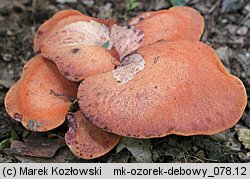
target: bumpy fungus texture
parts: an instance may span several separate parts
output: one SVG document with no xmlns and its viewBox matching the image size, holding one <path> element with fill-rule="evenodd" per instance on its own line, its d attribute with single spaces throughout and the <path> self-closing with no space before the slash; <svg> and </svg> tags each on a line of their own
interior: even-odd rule
<svg viewBox="0 0 250 179">
<path fill-rule="evenodd" d="M 161 137 L 170 134 L 186 135 L 205 134 L 214 134 L 229 128 L 233 126 L 240 118 L 246 105 L 247 97 L 245 89 L 241 81 L 227 72 L 218 58 L 214 50 L 208 46 L 200 42 L 159 42 L 157 43 L 140 49 L 136 52 L 142 56 L 146 64 L 145 68 L 141 71 L 131 80 L 125 84 L 118 83 L 111 72 L 105 73 L 101 75 L 90 77 L 80 84 L 78 91 L 79 105 L 84 114 L 92 123 L 105 130 L 120 135 L 142 138 Z"/>
<path fill-rule="evenodd" d="M 65 116 L 69 109 L 72 102 L 71 102 L 69 98 L 76 98 L 77 85 L 73 82 L 66 79 L 61 75 L 54 64 L 46 59 L 39 55 L 33 58 L 25 64 L 23 72 L 21 78 L 8 92 L 5 99 L 5 106 L 8 113 L 11 117 L 21 122 L 23 126 L 30 130 L 35 131 L 48 131 L 57 127 L 61 125 L 65 120 Z"/>
<path fill-rule="evenodd" d="M 66 118 L 67 118 L 70 127 L 68 132 L 66 133 L 65 138 L 67 144 L 73 153 L 77 156 L 81 158 L 87 159 L 91 159 L 99 157 L 107 153 L 115 146 L 116 146 L 120 139 L 120 136 L 118 136 L 114 134 L 108 133 L 95 126 L 88 121 L 84 116 L 81 111 L 79 111 L 75 113 L 68 113 Z"/>
<path fill-rule="evenodd" d="M 171 41 L 177 41 L 181 40 L 190 41 L 198 41 L 203 33 L 204 27 L 204 23 L 203 18 L 200 13 L 193 9 L 189 7 L 177 6 L 179 7 L 173 7 L 168 10 L 155 11 L 142 13 L 142 14 L 132 19 L 129 23 L 129 25 L 133 26 L 144 33 L 144 38 L 142 44 L 142 46 L 155 43 L 160 40 Z"/>
</svg>

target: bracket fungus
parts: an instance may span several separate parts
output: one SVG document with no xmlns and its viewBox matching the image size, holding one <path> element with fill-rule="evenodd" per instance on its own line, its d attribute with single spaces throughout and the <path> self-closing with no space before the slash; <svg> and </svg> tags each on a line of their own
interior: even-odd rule
<svg viewBox="0 0 250 179">
<path fill-rule="evenodd" d="M 88 16 L 83 14 L 78 11 L 74 10 L 62 10 L 57 13 L 50 19 L 45 22 L 40 26 L 35 35 L 34 42 L 34 51 L 39 52 L 40 52 L 42 44 L 45 41 L 62 29 L 67 25 L 72 23 L 81 21 L 82 22 L 86 22 L 91 20 L 99 22 L 109 26 L 115 23 L 115 21 L 111 19 L 109 20 L 100 19 Z"/>
<path fill-rule="evenodd" d="M 180 6 L 176 6 L 171 8 L 167 10 L 162 10 L 153 12 L 146 12 L 132 19 L 129 23 L 129 25 L 133 26 L 144 33 L 144 38 L 142 44 L 142 46 L 155 43 L 160 40 L 171 41 L 185 40 L 186 41 L 198 41 L 203 33 L 204 27 L 204 23 L 203 18 L 200 13 L 193 9 L 194 8 Z"/>
<path fill-rule="evenodd" d="M 113 147 L 117 145 L 121 137 L 104 131 L 90 123 L 84 116 L 81 111 L 79 111 L 75 113 L 68 113 L 66 117 L 68 121 L 70 127 L 68 132 L 65 135 L 65 139 L 67 144 L 71 150 L 76 156 L 87 159 L 90 159 L 99 157 L 105 154 L 110 151 Z"/>
<path fill-rule="evenodd" d="M 79 85 L 78 92 L 79 105 L 85 116 L 94 124 L 107 131 L 120 135 L 142 138 L 161 137 L 170 134 L 188 135 L 203 134 L 214 134 L 229 128 L 233 126 L 240 118 L 246 105 L 246 91 L 241 81 L 237 78 L 231 75 L 226 71 L 213 49 L 200 42 L 187 42 L 159 42 L 153 45 L 140 48 L 137 53 L 143 56 L 146 64 L 144 69 L 134 76 L 134 78 L 126 83 L 118 83 L 111 72 L 105 73 L 101 75 L 89 77 Z"/>
<path fill-rule="evenodd" d="M 194 9 L 182 6 L 154 12 L 146 12 L 132 19 L 127 26 L 120 26 L 113 20 L 108 20 L 93 18 L 74 10 L 68 10 L 60 11 L 42 25 L 36 33 L 34 41 L 34 50 L 41 53 L 25 64 L 21 78 L 9 91 L 6 96 L 5 103 L 6 109 L 11 117 L 21 122 L 28 129 L 38 131 L 47 131 L 59 126 L 67 119 L 69 126 L 69 130 L 65 136 L 66 143 L 76 156 L 87 159 L 95 158 L 103 155 L 108 152 L 119 142 L 120 136 L 125 136 L 139 138 L 147 138 L 162 137 L 170 134 L 185 135 L 183 136 L 203 134 L 207 135 L 214 134 L 232 127 L 238 122 L 242 115 L 247 102 L 246 90 L 242 82 L 227 71 L 212 48 L 199 41 L 204 29 L 204 22 L 202 16 Z M 77 97 L 80 111 L 71 114 L 70 108 L 73 103 L 66 96 Z"/>
<path fill-rule="evenodd" d="M 8 92 L 5 99 L 5 106 L 8 113 L 11 117 L 21 122 L 23 126 L 30 130 L 35 131 L 48 131 L 57 127 L 61 125 L 65 120 L 65 116 L 68 111 L 70 106 L 72 102 L 67 97 L 76 98 L 77 84 L 66 79 L 59 73 L 55 65 L 51 62 L 46 59 L 44 59 L 41 55 L 37 55 L 25 64 L 22 74 L 21 78 Z M 63 96 L 57 95 L 58 94 L 63 94 Z"/>
</svg>

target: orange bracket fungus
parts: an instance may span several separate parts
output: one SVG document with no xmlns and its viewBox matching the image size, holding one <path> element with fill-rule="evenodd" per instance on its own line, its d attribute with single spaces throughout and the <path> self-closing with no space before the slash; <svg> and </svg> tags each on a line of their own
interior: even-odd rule
<svg viewBox="0 0 250 179">
<path fill-rule="evenodd" d="M 160 40 L 171 41 L 178 41 L 182 40 L 189 41 L 198 41 L 203 33 L 204 27 L 204 22 L 202 16 L 195 10 L 189 7 L 177 6 L 178 7 L 173 7 L 168 10 L 162 10 L 154 12 L 146 12 L 132 19 L 129 23 L 129 25 L 133 26 L 144 33 L 144 38 L 142 43 L 143 47 L 145 45 L 152 44 Z"/>
<path fill-rule="evenodd" d="M 115 133 L 124 136 L 129 136 L 142 138 L 161 137 L 170 134 L 188 135 L 203 134 L 213 134 L 232 127 L 240 118 L 246 105 L 246 91 L 241 81 L 227 72 L 218 58 L 213 49 L 200 42 L 186 42 L 161 42 L 140 49 L 136 52 L 145 58 L 145 68 L 136 74 L 133 79 L 125 83 L 118 83 L 114 77 L 112 72 L 105 73 L 101 75 L 89 77 L 79 85 L 78 93 L 79 105 L 85 116 L 94 124 L 107 131 Z M 125 76 L 125 72 L 123 70 L 120 75 Z"/>
<path fill-rule="evenodd" d="M 161 137 L 171 134 L 188 136 L 201 134 L 206 135 L 214 134 L 232 127 L 238 122 L 244 111 L 247 101 L 246 91 L 242 82 L 226 70 L 213 49 L 207 45 L 199 41 L 204 29 L 204 22 L 202 16 L 195 10 L 189 7 L 180 6 L 164 10 L 144 13 L 130 20 L 127 26 L 121 26 L 113 20 L 108 20 L 93 18 L 74 10 L 66 10 L 58 12 L 50 19 L 40 26 L 35 36 L 34 43 L 34 51 L 41 53 L 25 64 L 21 78 L 9 91 L 6 96 L 5 103 L 6 109 L 10 116 L 19 121 L 28 129 L 35 131 L 48 131 L 61 125 L 67 119 L 69 129 L 65 136 L 65 140 L 70 149 L 76 156 L 86 159 L 92 159 L 103 155 L 108 152 L 118 143 L 121 136 L 140 138 L 148 138 Z M 71 98 L 77 98 L 80 110 L 72 114 L 71 108 L 72 102 Z"/>
<path fill-rule="evenodd" d="M 71 150 L 76 156 L 87 159 L 90 159 L 99 157 L 105 154 L 111 150 L 119 141 L 120 137 L 118 136 L 104 131 L 90 123 L 84 116 L 81 111 L 79 111 L 75 113 L 68 113 L 66 117 L 68 121 L 70 127 L 68 132 L 66 133 L 65 138 L 67 144 Z"/>
<path fill-rule="evenodd" d="M 45 59 L 41 55 L 37 55 L 25 64 L 23 72 L 21 78 L 8 92 L 5 99 L 5 106 L 7 111 L 11 117 L 19 121 L 28 129 L 35 131 L 47 131 L 55 128 L 61 125 L 65 120 L 65 116 L 70 107 L 72 102 L 66 96 L 75 98 L 76 97 L 77 85 L 73 82 L 66 79 L 59 73 L 55 65 L 51 62 Z M 57 96 L 56 94 L 64 94 L 65 96 Z"/>
<path fill-rule="evenodd" d="M 92 20 L 105 24 L 108 26 L 109 26 L 115 23 L 115 21 L 113 20 L 107 20 L 99 19 L 91 17 L 84 15 L 78 11 L 74 10 L 62 10 L 57 13 L 50 19 L 41 25 L 37 31 L 35 35 L 34 42 L 34 49 L 36 52 L 40 52 L 42 43 L 62 29 L 67 25 L 71 23 L 78 22 L 84 22 Z"/>
</svg>

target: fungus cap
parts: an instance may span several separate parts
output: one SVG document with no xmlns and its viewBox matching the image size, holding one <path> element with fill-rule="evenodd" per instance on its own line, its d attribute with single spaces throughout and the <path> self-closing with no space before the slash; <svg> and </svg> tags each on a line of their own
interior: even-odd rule
<svg viewBox="0 0 250 179">
<path fill-rule="evenodd" d="M 5 106 L 8 113 L 11 117 L 21 122 L 25 128 L 34 131 L 48 131 L 57 127 L 61 125 L 65 120 L 65 116 L 70 108 L 72 101 L 68 98 L 76 98 L 77 84 L 70 81 L 64 78 L 59 72 L 56 66 L 51 62 L 45 59 L 41 55 L 37 55 L 25 64 L 22 75 L 19 81 L 14 84 L 8 92 L 5 99 Z"/>
<path fill-rule="evenodd" d="M 115 21 L 111 19 L 107 20 L 103 19 L 99 19 L 85 15 L 80 12 L 76 10 L 62 10 L 53 15 L 53 17 L 43 23 L 36 32 L 34 40 L 34 51 L 39 52 L 40 52 L 42 44 L 48 39 L 59 31 L 67 25 L 71 23 L 78 22 L 83 22 L 90 21 L 90 20 L 99 22 L 105 24 L 105 25 L 110 26 L 115 23 L 117 23 Z"/>
<path fill-rule="evenodd" d="M 189 135 L 204 134 L 211 135 L 227 129 L 236 124 L 242 115 L 247 101 L 246 91 L 242 82 L 237 78 L 228 73 L 212 48 L 200 42 L 186 42 L 161 42 L 145 47 L 140 48 L 136 53 L 140 54 L 145 60 L 145 68 L 138 72 L 131 80 L 126 83 L 119 83 L 114 77 L 112 72 L 102 74 L 90 77 L 81 83 L 78 89 L 79 108 L 83 111 L 85 117 L 95 125 L 109 132 L 124 136 L 129 136 L 141 138 L 161 137 L 170 134 Z"/>
<path fill-rule="evenodd" d="M 160 40 L 171 41 L 180 41 L 184 40 L 189 41 L 198 41 L 203 33 L 204 27 L 204 22 L 203 18 L 200 13 L 192 8 L 183 6 L 179 6 L 177 7 L 173 7 L 167 10 L 154 11 L 150 12 L 146 12 L 132 19 L 129 23 L 129 25 L 133 26 L 144 33 L 144 38 L 142 44 L 142 46 L 155 43 Z"/>
<path fill-rule="evenodd" d="M 81 111 L 79 111 L 75 113 L 68 113 L 66 118 L 67 118 L 70 128 L 69 126 L 69 131 L 66 133 L 65 137 L 66 143 L 74 154 L 79 157 L 85 159 L 91 159 L 99 157 L 107 153 L 115 146 L 116 146 L 120 139 L 120 136 L 106 132 L 100 129 L 89 122 L 84 116 Z"/>
<path fill-rule="evenodd" d="M 55 35 L 48 39 L 43 45 L 41 49 L 41 53 L 45 58 L 49 59 L 54 62 L 57 66 L 62 75 L 72 81 L 80 81 L 89 76 L 108 71 L 112 70 L 118 62 L 112 55 L 108 49 L 101 47 L 110 40 L 109 35 L 109 31 L 108 27 L 100 23 L 93 21 L 89 22 L 80 22 L 72 23 L 66 26 L 60 31 Z M 109 44 L 107 48 L 110 49 Z"/>
<path fill-rule="evenodd" d="M 100 73 L 104 73 L 112 70 L 118 62 L 107 50 L 101 47 L 97 46 L 88 46 L 74 45 L 69 48 L 69 47 L 62 48 L 59 50 L 54 50 L 54 55 L 58 55 L 58 57 L 56 58 L 51 57 L 50 54 L 45 54 L 46 58 L 51 58 L 55 62 L 61 74 L 68 79 L 72 81 L 80 81 L 90 76 L 95 75 Z M 44 54 L 46 50 L 44 47 Z"/>
</svg>

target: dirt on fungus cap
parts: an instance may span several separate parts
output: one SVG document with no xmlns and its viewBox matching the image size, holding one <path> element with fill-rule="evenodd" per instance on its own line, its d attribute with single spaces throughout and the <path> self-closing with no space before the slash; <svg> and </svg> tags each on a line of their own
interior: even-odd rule
<svg viewBox="0 0 250 179">
<path fill-rule="evenodd" d="M 84 116 L 81 111 L 79 111 L 75 113 L 68 113 L 66 118 L 67 118 L 69 125 L 69 130 L 66 134 L 65 137 L 66 143 L 74 154 L 79 157 L 85 159 L 93 159 L 101 156 L 107 153 L 115 146 L 116 146 L 120 139 L 120 136 L 106 132 L 95 126 L 88 121 Z"/>
<path fill-rule="evenodd" d="M 8 113 L 12 118 L 21 122 L 25 128 L 34 131 L 48 131 L 57 127 L 61 125 L 65 120 L 65 116 L 70 108 L 72 101 L 68 98 L 76 98 L 77 84 L 70 81 L 64 78 L 59 72 L 56 66 L 51 62 L 46 59 L 44 59 L 41 55 L 37 55 L 25 64 L 20 80 L 15 84 L 11 87 L 6 96 L 5 101 L 5 106 Z"/>
<path fill-rule="evenodd" d="M 137 29 L 142 31 L 144 34 L 144 38 L 141 46 L 145 45 L 152 44 L 160 40 L 171 41 L 185 40 L 188 41 L 198 41 L 203 33 L 204 27 L 204 22 L 203 18 L 200 13 L 192 8 L 183 6 L 179 6 L 177 7 L 173 7 L 167 10 L 154 11 L 142 13 L 142 14 L 132 19 L 129 23 L 129 25 L 133 26 Z"/>
<path fill-rule="evenodd" d="M 125 83 L 118 82 L 111 72 L 106 73 L 90 77 L 81 83 L 78 89 L 79 108 L 83 111 L 85 117 L 95 125 L 109 132 L 124 136 L 129 136 L 143 138 L 162 137 L 169 134 L 175 134 L 187 136 L 190 135 L 202 134 L 207 135 L 214 134 L 227 129 L 235 125 L 242 115 L 247 102 L 247 98 L 246 91 L 243 84 L 239 79 L 227 72 L 215 52 L 212 48 L 200 42 L 181 42 L 161 42 L 145 47 L 140 48 L 137 52 L 145 59 L 145 68 L 137 73 L 134 78 Z"/>
<path fill-rule="evenodd" d="M 83 14 L 80 12 L 76 10 L 62 10 L 58 12 L 57 12 L 52 18 L 44 22 L 39 28 L 36 32 L 34 40 L 34 51 L 39 52 L 40 52 L 42 44 L 49 38 L 59 31 L 65 26 L 71 23 L 82 21 L 89 21 L 91 20 L 99 22 L 104 24 L 108 26 L 112 26 L 111 25 L 116 23 L 115 21 L 111 19 L 107 20 L 94 18 Z"/>
</svg>

